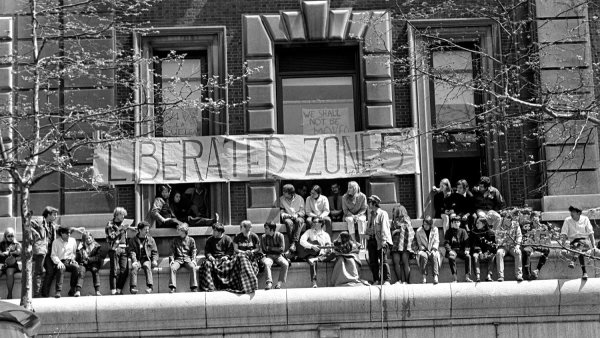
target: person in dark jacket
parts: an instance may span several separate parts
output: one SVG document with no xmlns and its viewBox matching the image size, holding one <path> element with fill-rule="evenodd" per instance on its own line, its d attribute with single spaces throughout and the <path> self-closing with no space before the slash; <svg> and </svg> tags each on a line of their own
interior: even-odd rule
<svg viewBox="0 0 600 338">
<path fill-rule="evenodd" d="M 112 295 L 122 295 L 122 290 L 125 284 L 128 274 L 127 240 L 127 232 L 130 228 L 129 225 L 132 221 L 125 221 L 125 217 L 127 216 L 127 211 L 122 207 L 115 207 L 113 214 L 113 218 L 107 225 L 105 229 L 107 244 L 108 242 L 109 249 L 108 253 L 110 261 L 110 277 L 109 282 Z"/>
<path fill-rule="evenodd" d="M 473 196 L 469 189 L 468 181 L 462 179 L 457 182 L 456 190 L 451 196 L 452 204 L 454 207 L 454 211 L 461 219 L 461 228 L 464 228 L 468 233 L 471 229 L 473 224 L 468 221 L 473 219 L 469 217 L 475 212 Z"/>
<path fill-rule="evenodd" d="M 476 282 L 480 282 L 480 261 L 488 261 L 488 272 L 486 281 L 492 281 L 492 272 L 494 265 L 494 259 L 496 251 L 496 247 L 495 244 L 496 240 L 494 231 L 490 228 L 486 219 L 484 218 L 478 218 L 475 224 L 475 228 L 471 232 L 469 237 L 470 247 L 470 251 L 472 255 L 475 268 Z"/>
<path fill-rule="evenodd" d="M 95 240 L 90 232 L 85 232 L 82 236 L 82 240 L 77 249 L 76 260 L 79 265 L 79 272 L 82 279 L 87 271 L 90 271 L 92 275 L 92 279 L 95 290 L 95 296 L 103 296 L 100 292 L 99 270 L 100 270 L 102 264 L 103 258 L 101 247 Z"/>
<path fill-rule="evenodd" d="M 150 223 L 145 222 L 140 222 L 137 226 L 138 233 L 133 237 L 129 239 L 128 249 L 131 262 L 130 279 L 130 294 L 138 294 L 137 283 L 137 276 L 140 269 L 144 270 L 146 281 L 146 293 L 152 293 L 153 289 L 153 278 L 152 269 L 158 267 L 158 250 L 154 239 L 149 234 Z"/>
<path fill-rule="evenodd" d="M 168 185 L 161 185 L 158 189 L 158 193 L 151 207 L 150 214 L 151 219 L 155 222 L 157 228 L 175 228 L 183 222 L 178 220 L 176 215 L 171 205 L 169 197 L 171 193 L 171 187 Z"/>
<path fill-rule="evenodd" d="M 472 282 L 470 277 L 471 271 L 471 263 L 470 248 L 468 240 L 468 235 L 465 229 L 460 228 L 461 218 L 455 214 L 450 214 L 450 227 L 445 234 L 445 244 L 444 244 L 446 252 L 445 256 L 448 258 L 450 267 L 454 282 L 458 282 L 456 263 L 456 259 L 459 258 L 463 259 L 465 264 L 465 282 Z"/>
</svg>

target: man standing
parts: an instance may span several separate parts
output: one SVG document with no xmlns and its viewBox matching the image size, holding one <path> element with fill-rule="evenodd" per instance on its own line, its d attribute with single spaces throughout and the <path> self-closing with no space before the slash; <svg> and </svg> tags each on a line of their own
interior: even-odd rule
<svg viewBox="0 0 600 338">
<path fill-rule="evenodd" d="M 275 289 L 281 289 L 282 284 L 286 282 L 289 263 L 282 255 L 285 243 L 283 234 L 276 231 L 276 224 L 271 222 L 263 224 L 265 232 L 262 236 L 261 241 L 261 246 L 262 250 L 265 255 L 262 260 L 265 267 L 266 277 L 266 283 L 265 290 L 271 290 L 273 282 L 271 269 L 273 264 L 276 263 L 280 268 L 279 277 Z"/>
<path fill-rule="evenodd" d="M 588 217 L 582 214 L 582 209 L 578 206 L 571 205 L 569 208 L 570 216 L 565 219 L 561 231 L 561 242 L 562 246 L 565 246 L 568 239 L 570 248 L 584 253 L 589 251 L 593 248 L 594 238 L 594 232 Z M 575 262 L 578 258 L 582 271 L 582 279 L 587 281 L 588 275 L 586 269 L 584 256 L 580 254 L 574 254 L 569 265 L 570 268 L 574 268 Z"/>
<path fill-rule="evenodd" d="M 340 188 L 339 184 L 335 183 L 331 187 L 331 194 L 328 198 L 330 209 L 330 217 L 332 221 L 342 221 L 343 215 L 343 207 L 342 196 L 340 193 Z"/>
<path fill-rule="evenodd" d="M 42 285 L 45 273 L 45 266 L 51 266 L 50 262 L 45 264 L 46 257 L 51 262 L 48 252 L 51 248 L 51 244 L 54 240 L 55 236 L 55 222 L 59 211 L 55 208 L 50 206 L 46 206 L 42 214 L 42 220 L 32 220 L 31 225 L 33 241 L 33 294 L 34 298 L 40 297 L 42 292 Z M 47 295 L 42 296 L 47 297 Z"/>
<path fill-rule="evenodd" d="M 369 260 L 369 264 L 374 280 L 374 285 L 377 285 L 383 281 L 383 285 L 389 285 L 391 277 L 389 266 L 387 262 L 387 251 L 393 244 L 390 229 L 389 217 L 386 211 L 382 210 L 380 206 L 381 199 L 376 195 L 371 195 L 367 200 L 369 211 L 368 226 L 367 224 L 366 235 L 368 239 L 367 244 L 367 248 Z M 380 264 L 383 264 L 383 277 L 380 273 Z"/>
<path fill-rule="evenodd" d="M 285 184 L 282 189 L 283 196 L 280 197 L 281 218 L 286 227 L 286 231 L 290 245 L 290 252 L 295 252 L 301 235 L 304 231 L 305 223 L 304 219 L 305 213 L 304 207 L 305 201 L 300 195 L 296 194 L 294 186 L 290 184 Z"/>
</svg>

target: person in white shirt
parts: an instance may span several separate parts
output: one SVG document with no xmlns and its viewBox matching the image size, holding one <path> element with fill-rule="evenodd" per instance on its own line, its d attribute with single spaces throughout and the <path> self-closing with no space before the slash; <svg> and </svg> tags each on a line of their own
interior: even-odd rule
<svg viewBox="0 0 600 338">
<path fill-rule="evenodd" d="M 70 236 L 71 229 L 66 226 L 60 226 L 57 231 L 57 238 L 52 245 L 51 258 L 56 274 L 56 290 L 55 297 L 60 299 L 61 295 L 64 274 L 65 270 L 71 273 L 70 288 L 69 295 L 72 296 L 79 297 L 83 281 L 82 275 L 80 273 L 78 264 L 76 261 L 77 243 L 75 239 Z M 44 286 L 49 289 L 51 281 L 50 279 L 50 283 Z"/>
<path fill-rule="evenodd" d="M 318 217 L 314 217 L 312 221 L 313 227 L 305 232 L 300 239 L 300 245 L 306 250 L 308 254 L 306 258 L 307 261 L 310 266 L 310 275 L 313 289 L 317 287 L 317 262 L 322 261 L 330 261 L 335 257 L 331 255 L 331 250 L 323 247 L 331 247 L 332 243 L 329 234 L 322 229 L 322 220 Z"/>
<path fill-rule="evenodd" d="M 300 237 L 305 229 L 305 223 L 304 219 L 305 213 L 305 202 L 301 195 L 295 194 L 295 187 L 291 184 L 285 184 L 282 189 L 283 196 L 280 197 L 281 218 L 286 227 L 286 232 L 290 245 L 289 252 L 295 252 Z"/>
<path fill-rule="evenodd" d="M 594 238 L 594 232 L 588 217 L 583 215 L 580 207 L 571 205 L 569 208 L 570 216 L 565 219 L 561 231 L 561 237 L 562 245 L 565 246 L 568 239 L 571 249 L 586 253 L 593 248 Z M 586 270 L 584 255 L 574 254 L 569 265 L 570 268 L 574 268 L 576 260 L 579 259 L 582 271 L 582 279 L 585 280 L 589 277 Z"/>
<path fill-rule="evenodd" d="M 321 219 L 325 225 L 325 229 L 331 238 L 332 232 L 332 227 L 331 218 L 329 217 L 330 211 L 329 202 L 327 197 L 322 194 L 322 190 L 319 185 L 314 185 L 311 190 L 310 195 L 306 198 L 305 209 L 308 224 L 312 227 L 312 222 L 313 218 L 317 217 Z"/>
</svg>

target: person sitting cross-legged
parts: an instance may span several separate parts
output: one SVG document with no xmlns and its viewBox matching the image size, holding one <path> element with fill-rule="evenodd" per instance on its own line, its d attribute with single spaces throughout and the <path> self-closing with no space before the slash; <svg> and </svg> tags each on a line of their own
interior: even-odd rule
<svg viewBox="0 0 600 338">
<path fill-rule="evenodd" d="M 137 276 L 140 269 L 143 269 L 146 279 L 146 293 L 152 293 L 153 289 L 153 276 L 152 269 L 158 267 L 158 249 L 154 239 L 150 236 L 149 232 L 150 224 L 144 221 L 137 224 L 138 233 L 129 240 L 128 251 L 129 249 L 129 257 L 131 261 L 130 278 L 130 294 L 138 294 L 137 283 Z"/>
<path fill-rule="evenodd" d="M 368 237 L 367 243 L 367 247 L 369 266 L 373 276 L 374 285 L 381 283 L 384 285 L 389 285 L 391 279 L 391 275 L 387 257 L 388 251 L 392 248 L 393 242 L 390 229 L 390 225 L 388 213 L 384 210 L 380 208 L 381 199 L 376 195 L 372 195 L 366 200 L 369 208 L 368 215 L 367 228 L 364 234 Z"/>
<path fill-rule="evenodd" d="M 196 292 L 198 286 L 196 272 L 196 259 L 197 251 L 195 241 L 188 235 L 189 227 L 186 222 L 177 226 L 178 237 L 173 240 L 171 246 L 171 252 L 169 257 L 170 269 L 170 276 L 169 283 L 170 293 L 176 292 L 177 285 L 176 284 L 176 277 L 177 271 L 182 267 L 189 269 L 190 279 L 190 289 L 192 292 Z"/>
<path fill-rule="evenodd" d="M 97 243 L 90 232 L 85 232 L 82 236 L 82 240 L 78 248 L 76 258 L 77 262 L 79 265 L 79 272 L 82 278 L 84 278 L 86 272 L 90 271 L 92 275 L 92 279 L 96 296 L 101 296 L 100 289 L 99 271 L 103 261 L 104 256 L 103 256 L 100 244 Z"/>
<path fill-rule="evenodd" d="M 53 243 L 51 254 L 51 259 L 54 265 L 54 270 L 56 278 L 56 290 L 55 297 L 60 299 L 61 295 L 64 274 L 65 270 L 71 273 L 70 286 L 70 290 L 68 294 L 71 296 L 80 297 L 83 278 L 79 272 L 79 266 L 76 260 L 77 244 L 76 240 L 70 236 L 71 228 L 64 226 L 60 226 L 57 232 L 58 237 Z M 46 283 L 45 287 L 49 289 L 50 285 Z"/>
<path fill-rule="evenodd" d="M 446 257 L 448 258 L 450 267 L 454 282 L 458 282 L 456 258 L 460 258 L 464 260 L 465 268 L 465 282 L 472 282 L 470 277 L 471 271 L 471 262 L 470 249 L 468 235 L 465 229 L 460 228 L 461 222 L 461 218 L 455 214 L 450 214 L 450 227 L 445 234 L 445 243 Z"/>
<path fill-rule="evenodd" d="M 441 260 L 438 249 L 439 245 L 439 236 L 438 229 L 433 226 L 433 220 L 430 216 L 426 216 L 421 227 L 416 231 L 415 238 L 418 249 L 417 258 L 418 258 L 417 262 L 423 277 L 422 281 L 425 285 L 427 281 L 427 266 L 430 261 L 432 263 L 433 277 L 433 283 L 437 285 L 438 281 L 439 269 L 441 264 Z"/>
<path fill-rule="evenodd" d="M 279 290 L 286 281 L 289 264 L 288 260 L 283 255 L 285 242 L 283 234 L 276 231 L 276 223 L 268 222 L 264 224 L 265 233 L 262 235 L 261 242 L 261 247 L 264 254 L 265 255 L 262 260 L 266 274 L 266 284 L 265 289 L 269 291 L 272 287 L 273 281 L 271 269 L 273 264 L 277 264 L 280 268 L 278 281 L 274 288 Z"/>
</svg>

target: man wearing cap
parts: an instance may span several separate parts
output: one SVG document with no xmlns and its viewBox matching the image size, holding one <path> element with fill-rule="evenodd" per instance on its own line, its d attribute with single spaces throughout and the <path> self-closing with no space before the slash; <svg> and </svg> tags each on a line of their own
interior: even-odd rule
<svg viewBox="0 0 600 338">
<path fill-rule="evenodd" d="M 81 288 L 83 282 L 83 278 L 79 270 L 79 266 L 76 261 L 77 243 L 75 239 L 70 236 L 71 229 L 66 226 L 60 226 L 57 231 L 57 239 L 52 243 L 51 259 L 54 265 L 54 271 L 56 275 L 56 292 L 55 297 L 60 299 L 61 295 L 64 274 L 65 270 L 71 273 L 69 296 L 79 297 Z M 52 280 L 47 280 L 45 286 L 44 294 L 48 294 Z"/>
<path fill-rule="evenodd" d="M 571 205 L 569 208 L 570 215 L 564 221 L 561 231 L 562 246 L 566 246 L 566 242 L 568 239 L 571 250 L 572 249 L 583 252 L 587 252 L 593 248 L 594 238 L 594 232 L 588 217 L 582 214 L 582 210 L 580 206 L 576 205 Z M 575 254 L 569 264 L 569 268 L 574 268 L 575 260 L 579 259 L 582 271 L 582 279 L 586 280 L 588 276 L 585 265 L 585 260 L 583 255 Z"/>
<path fill-rule="evenodd" d="M 383 280 L 383 285 L 389 285 L 391 277 L 389 266 L 387 262 L 387 249 L 393 245 L 390 229 L 389 217 L 386 211 L 382 210 L 380 206 L 381 199 L 376 195 L 371 195 L 367 200 L 369 210 L 367 228 L 364 234 L 368 237 L 367 248 L 369 260 L 369 264 L 374 280 L 374 285 L 378 285 Z M 383 276 L 380 275 L 380 264 L 383 264 Z"/>
</svg>

